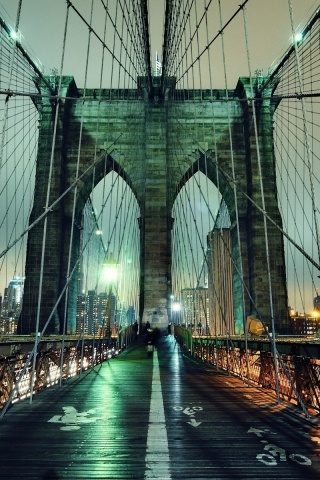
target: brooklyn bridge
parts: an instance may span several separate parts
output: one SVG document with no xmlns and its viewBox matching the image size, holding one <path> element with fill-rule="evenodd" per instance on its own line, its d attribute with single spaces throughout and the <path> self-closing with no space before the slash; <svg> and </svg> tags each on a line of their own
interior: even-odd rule
<svg viewBox="0 0 320 480">
<path fill-rule="evenodd" d="M 271 479 L 319 478 L 320 350 L 320 162 L 319 157 L 320 35 L 319 4 L 311 0 L 268 1 L 174 0 L 58 0 L 54 2 L 20 0 L 0 1 L 0 416 L 1 478 L 65 479 Z"/>
</svg>

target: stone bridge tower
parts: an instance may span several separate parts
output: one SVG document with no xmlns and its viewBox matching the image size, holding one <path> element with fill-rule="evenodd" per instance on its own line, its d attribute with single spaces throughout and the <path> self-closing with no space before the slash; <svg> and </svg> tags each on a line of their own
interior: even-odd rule
<svg viewBox="0 0 320 480">
<path fill-rule="evenodd" d="M 83 207 L 94 186 L 112 169 L 116 170 L 131 187 L 140 206 L 141 262 L 141 318 L 161 327 L 167 325 L 169 300 L 171 292 L 171 228 L 174 220 L 171 216 L 173 203 L 182 186 L 199 170 L 206 174 L 219 189 L 227 205 L 231 220 L 232 254 L 234 265 L 239 267 L 241 255 L 245 291 L 243 304 L 243 290 L 238 267 L 233 270 L 234 296 L 234 318 L 240 332 L 246 315 L 257 314 L 270 326 L 269 285 L 266 270 L 266 251 L 262 212 L 255 205 L 261 206 L 261 197 L 256 143 L 252 119 L 252 107 L 247 98 L 248 78 L 240 79 L 237 88 L 229 93 L 229 98 L 240 101 L 226 102 L 225 91 L 174 91 L 175 78 L 166 79 L 165 96 L 160 95 L 159 78 L 154 77 L 153 92 L 148 92 L 146 79 L 139 77 L 137 90 L 108 90 L 97 93 L 94 89 L 83 91 L 77 87 L 72 77 L 64 77 L 59 99 L 58 122 L 53 154 L 54 163 L 50 174 L 50 161 L 54 128 L 56 103 L 45 94 L 39 102 L 40 124 L 34 203 L 30 225 L 43 213 L 49 175 L 51 175 L 51 203 L 65 191 L 69 190 L 47 215 L 47 240 L 44 263 L 42 304 L 40 314 L 40 330 L 48 322 L 46 333 L 62 333 L 65 302 L 62 290 L 66 282 L 74 189 L 74 183 L 80 144 L 81 154 L 77 186 L 77 205 L 72 247 L 71 270 L 75 265 L 80 246 L 80 230 Z M 267 214 L 281 226 L 281 220 L 277 204 L 272 128 L 273 105 L 266 95 L 256 106 L 259 147 Z M 43 220 L 29 231 L 27 251 L 26 276 L 23 308 L 17 331 L 25 334 L 35 331 L 39 282 Z M 276 332 L 286 333 L 289 329 L 283 241 L 280 231 L 270 222 L 268 226 L 269 249 L 272 253 L 271 270 Z M 67 333 L 74 333 L 76 317 L 77 279 L 75 274 L 69 281 Z M 230 156 L 230 135 L 232 140 L 234 168 Z M 238 242 L 237 229 L 241 234 Z"/>
</svg>

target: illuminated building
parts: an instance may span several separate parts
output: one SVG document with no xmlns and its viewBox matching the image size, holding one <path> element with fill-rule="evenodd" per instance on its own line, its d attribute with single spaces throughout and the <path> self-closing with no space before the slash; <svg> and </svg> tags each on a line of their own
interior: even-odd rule
<svg viewBox="0 0 320 480">
<path fill-rule="evenodd" d="M 195 288 L 186 288 L 181 290 L 181 298 L 183 317 L 183 322 L 189 327 L 197 329 L 200 322 L 202 326 L 202 333 L 208 333 L 209 304 L 208 289 L 204 287 L 197 287 Z"/>
<path fill-rule="evenodd" d="M 79 295 L 78 294 L 76 321 L 76 331 L 78 334 L 93 335 L 97 334 L 99 327 L 106 327 L 108 304 L 108 293 L 104 292 L 96 294 L 95 290 L 88 290 L 87 294 L 83 293 Z M 116 299 L 115 295 L 111 294 L 111 303 L 110 307 L 111 317 L 111 326 L 114 326 L 115 321 L 116 303 Z"/>
<path fill-rule="evenodd" d="M 209 317 L 210 331 L 212 335 L 218 335 L 235 334 L 233 282 L 232 257 L 232 245 L 229 214 L 225 203 L 222 200 L 214 228 L 208 235 L 208 252 L 207 256 L 208 268 L 209 307 L 210 315 Z"/>
<path fill-rule="evenodd" d="M 11 334 L 16 333 L 16 328 L 18 319 L 21 311 L 23 295 L 24 283 L 25 278 L 23 277 L 16 276 L 9 282 L 8 287 L 5 288 L 3 301 L 1 307 L 1 322 L 0 329 L 1 333 L 6 334 Z"/>
</svg>

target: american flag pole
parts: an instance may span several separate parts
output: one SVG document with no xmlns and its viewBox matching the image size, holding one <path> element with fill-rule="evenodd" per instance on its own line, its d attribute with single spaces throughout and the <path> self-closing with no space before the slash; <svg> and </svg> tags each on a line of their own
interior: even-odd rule
<svg viewBox="0 0 320 480">
<path fill-rule="evenodd" d="M 158 52 L 156 52 L 156 76 L 160 76 L 161 75 L 161 71 L 162 67 L 161 62 L 160 63 Z"/>
</svg>

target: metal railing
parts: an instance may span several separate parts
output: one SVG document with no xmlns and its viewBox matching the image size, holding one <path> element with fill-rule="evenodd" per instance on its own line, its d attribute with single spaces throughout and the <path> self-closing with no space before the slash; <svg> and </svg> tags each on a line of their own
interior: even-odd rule
<svg viewBox="0 0 320 480">
<path fill-rule="evenodd" d="M 279 354 L 277 360 L 278 364 L 277 373 L 277 379 L 273 353 L 262 346 L 268 343 L 256 341 L 249 345 L 247 350 L 238 346 L 234 346 L 233 342 L 227 339 L 193 336 L 191 331 L 179 326 L 175 326 L 175 336 L 180 346 L 190 354 L 214 366 L 219 370 L 227 372 L 255 385 L 266 389 L 275 394 L 278 384 L 280 400 L 303 407 L 303 410 L 310 409 L 320 412 L 320 358 L 313 358 L 297 355 Z"/>
<path fill-rule="evenodd" d="M 88 337 L 84 338 L 66 337 L 64 341 L 64 349 L 61 348 L 61 338 L 52 336 L 41 341 L 38 346 L 34 371 L 30 356 L 30 351 L 24 351 L 23 345 L 27 343 L 30 349 L 31 341 L 25 338 L 18 343 L 10 344 L 15 346 L 13 354 L 0 356 L 0 411 L 10 404 L 29 397 L 42 390 L 65 381 L 95 366 L 116 356 L 133 343 L 136 337 L 133 327 L 129 326 L 120 330 L 110 338 Z M 3 345 L 9 345 L 7 341 Z"/>
</svg>

